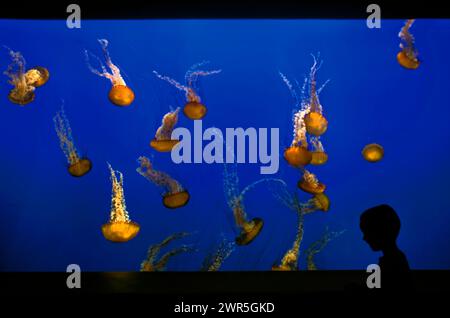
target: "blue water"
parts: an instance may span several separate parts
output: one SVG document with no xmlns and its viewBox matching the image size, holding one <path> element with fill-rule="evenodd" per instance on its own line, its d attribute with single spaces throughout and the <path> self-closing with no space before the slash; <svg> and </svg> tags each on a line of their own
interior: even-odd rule
<svg viewBox="0 0 450 318">
<path fill-rule="evenodd" d="M 333 230 L 347 230 L 332 242 L 315 259 L 320 269 L 362 269 L 380 257 L 366 245 L 359 230 L 359 215 L 366 208 L 386 202 L 396 209 L 403 223 L 398 242 L 414 269 L 450 269 L 448 229 L 450 225 L 448 185 L 450 178 L 450 98 L 449 81 L 450 20 L 417 20 L 412 29 L 422 63 L 418 70 L 408 71 L 400 67 L 395 59 L 399 42 L 397 35 L 403 24 L 400 20 L 382 21 L 382 29 L 368 29 L 363 20 L 219 20 L 83 21 L 80 30 L 66 28 L 65 21 L 4 21 L 0 23 L 0 43 L 23 53 L 29 67 L 40 65 L 49 68 L 50 81 L 36 91 L 36 101 L 23 107 L 10 103 L 7 97 L 10 88 L 5 75 L 0 83 L 0 271 L 64 271 L 68 264 L 75 263 L 90 271 L 137 271 L 149 246 L 178 231 L 196 232 L 192 236 L 169 246 L 174 247 L 182 243 L 194 244 L 198 251 L 174 257 L 169 263 L 168 270 L 185 271 L 198 270 L 205 256 L 220 242 L 222 233 L 227 237 L 234 237 L 231 214 L 224 197 L 221 164 L 173 164 L 169 154 L 155 153 L 148 145 L 168 108 L 183 105 L 183 93 L 152 75 L 153 69 L 181 81 L 190 65 L 205 60 L 211 61 L 208 69 L 221 68 L 223 73 L 200 79 L 202 99 L 209 108 L 202 127 L 253 127 L 280 128 L 281 150 L 291 142 L 291 116 L 294 103 L 277 71 L 302 82 L 312 64 L 311 53 L 320 53 L 323 65 L 318 74 L 319 85 L 330 79 L 320 98 L 330 127 L 322 139 L 329 158 L 327 165 L 311 168 L 325 184 L 332 204 L 329 213 L 318 212 L 306 217 L 302 251 L 321 236 L 326 226 Z M 296 232 L 296 215 L 271 196 L 267 186 L 262 185 L 250 192 L 245 201 L 248 214 L 265 219 L 265 226 L 259 237 L 250 245 L 238 248 L 223 265 L 222 270 L 269 270 L 291 246 Z M 114 244 L 103 238 L 100 228 L 109 218 L 111 191 L 107 162 L 124 174 L 126 203 L 132 220 L 141 224 L 141 233 L 128 243 Z M 117 108 L 108 101 L 109 81 L 92 74 L 85 65 L 84 48 L 101 57 L 98 38 L 109 39 L 111 58 L 121 69 L 126 82 L 136 93 L 135 102 L 128 108 Z M 161 205 L 161 190 L 138 174 L 136 159 L 142 155 L 152 158 L 155 166 L 179 180 L 192 193 L 189 205 L 177 210 L 168 210 Z M 93 161 L 93 171 L 77 180 L 67 173 L 65 158 L 59 147 L 52 118 L 63 104 L 79 151 Z M 372 165 L 361 158 L 361 148 L 372 141 L 381 144 L 385 151 L 384 160 Z M 259 164 L 239 164 L 238 169 L 241 188 L 260 178 Z M 293 190 L 300 175 L 280 157 L 280 171 L 272 177 L 283 178 Z M 10 61 L 6 50 L 1 50 L 0 68 L 5 70 Z M 193 122 L 180 115 L 179 125 L 193 130 Z M 302 201 L 309 196 L 301 194 Z"/>
</svg>

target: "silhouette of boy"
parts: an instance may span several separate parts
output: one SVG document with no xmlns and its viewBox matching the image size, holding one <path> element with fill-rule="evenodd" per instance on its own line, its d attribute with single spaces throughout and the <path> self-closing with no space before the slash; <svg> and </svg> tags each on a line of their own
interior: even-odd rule
<svg viewBox="0 0 450 318">
<path fill-rule="evenodd" d="M 396 241 L 399 234 L 401 225 L 399 217 L 391 206 L 383 204 L 371 208 L 362 213 L 360 219 L 360 227 L 363 234 L 363 240 L 366 241 L 373 251 L 382 251 L 383 256 L 379 258 L 379 264 L 381 271 L 381 289 L 409 289 L 413 286 L 410 274 L 410 268 L 406 256 L 398 247 Z"/>
</svg>

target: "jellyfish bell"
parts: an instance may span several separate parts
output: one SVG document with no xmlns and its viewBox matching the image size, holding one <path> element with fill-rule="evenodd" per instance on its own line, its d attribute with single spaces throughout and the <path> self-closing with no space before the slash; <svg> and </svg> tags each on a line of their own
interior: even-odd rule
<svg viewBox="0 0 450 318">
<path fill-rule="evenodd" d="M 92 168 L 92 162 L 87 158 L 81 158 L 81 159 L 72 164 L 68 165 L 68 170 L 69 174 L 75 177 L 79 177 L 83 176 L 89 172 Z"/>
<path fill-rule="evenodd" d="M 372 162 L 372 163 L 380 161 L 383 158 L 384 154 L 384 150 L 382 146 L 378 144 L 373 143 L 365 146 L 362 151 L 362 155 L 367 162 Z"/>
<path fill-rule="evenodd" d="M 152 148 L 159 152 L 170 152 L 173 148 L 176 145 L 181 141 L 177 140 L 169 140 L 171 139 L 165 140 L 157 140 L 156 138 L 151 140 L 150 145 Z"/>
<path fill-rule="evenodd" d="M 297 168 L 305 166 L 311 162 L 312 158 L 312 154 L 305 147 L 301 146 L 291 146 L 284 151 L 284 157 L 288 164 L 292 166 Z"/>
<path fill-rule="evenodd" d="M 199 102 L 193 101 L 189 101 L 191 102 L 186 103 L 184 107 L 183 112 L 188 119 L 197 120 L 201 119 L 206 115 L 207 111 L 207 110 L 206 106 L 205 106 Z"/>
<path fill-rule="evenodd" d="M 304 120 L 306 128 L 306 131 L 310 134 L 315 136 L 319 136 L 323 134 L 327 130 L 328 122 L 326 118 L 320 113 L 316 112 L 309 112 L 309 113 L 305 115 Z"/>
<path fill-rule="evenodd" d="M 397 55 L 397 60 L 400 65 L 407 69 L 409 69 L 413 70 L 418 68 L 420 64 L 420 62 L 416 57 L 412 56 L 412 57 L 407 54 L 408 53 L 402 50 Z"/>
<path fill-rule="evenodd" d="M 35 99 L 35 95 L 34 91 L 32 91 L 22 92 L 21 90 L 13 89 L 12 89 L 8 95 L 8 99 L 13 103 L 18 104 L 23 106 L 24 105 L 31 103 Z"/>
<path fill-rule="evenodd" d="M 291 270 L 290 266 L 283 264 L 279 265 L 276 265 L 272 266 L 272 271 L 291 271 Z"/>
<path fill-rule="evenodd" d="M 113 85 L 108 95 L 109 100 L 115 105 L 118 106 L 128 106 L 133 102 L 135 98 L 135 94 L 134 93 L 128 86 L 122 85 Z"/>
<path fill-rule="evenodd" d="M 189 194 L 186 190 L 175 193 L 171 193 L 163 195 L 163 204 L 166 208 L 173 209 L 174 209 L 185 206 L 188 202 L 190 198 Z"/>
<path fill-rule="evenodd" d="M 325 164 L 328 160 L 328 156 L 326 152 L 320 151 L 313 151 L 311 152 L 312 158 L 310 164 L 313 165 L 321 165 Z"/>
<path fill-rule="evenodd" d="M 330 206 L 330 201 L 328 197 L 325 193 L 317 193 L 319 194 L 315 194 L 313 199 L 317 207 L 318 208 L 323 211 L 326 212 L 329 210 Z"/>
<path fill-rule="evenodd" d="M 38 66 L 27 71 L 25 75 L 27 82 L 31 85 L 35 87 L 39 87 L 44 85 L 48 80 L 50 75 L 48 69 Z"/>
<path fill-rule="evenodd" d="M 237 238 L 236 236 L 235 242 L 236 240 L 236 244 L 241 246 L 250 244 L 259 234 L 263 228 L 264 222 L 261 218 L 253 218 L 250 222 L 246 222 L 243 227 L 241 232 Z"/>
<path fill-rule="evenodd" d="M 138 233 L 141 227 L 136 223 L 132 221 L 128 222 L 111 222 L 107 223 L 102 226 L 102 232 L 105 238 L 110 241 L 115 242 L 126 242 L 134 238 Z"/>
<path fill-rule="evenodd" d="M 299 188 L 304 191 L 311 194 L 319 194 L 324 192 L 326 188 L 326 187 L 324 184 L 320 183 L 314 184 L 310 182 L 309 182 L 303 178 L 299 180 L 297 185 L 298 185 Z"/>
</svg>

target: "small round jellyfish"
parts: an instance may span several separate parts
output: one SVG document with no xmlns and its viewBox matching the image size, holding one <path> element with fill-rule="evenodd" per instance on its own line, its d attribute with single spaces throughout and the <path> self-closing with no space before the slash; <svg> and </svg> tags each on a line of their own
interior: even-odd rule
<svg viewBox="0 0 450 318">
<path fill-rule="evenodd" d="M 313 209 L 318 210 L 316 209 L 323 211 L 323 212 L 327 212 L 329 210 L 330 206 L 330 201 L 328 197 L 325 193 L 317 193 L 319 194 L 315 194 L 313 198 L 308 201 L 307 204 Z"/>
<path fill-rule="evenodd" d="M 175 248 L 171 250 L 159 258 L 157 258 L 160 251 L 163 248 L 173 241 L 190 235 L 190 233 L 184 232 L 176 233 L 171 235 L 164 240 L 160 243 L 156 244 L 150 246 L 148 250 L 146 259 L 141 263 L 140 272 L 151 272 L 164 271 L 170 258 L 176 255 L 186 252 L 192 251 L 194 249 L 190 246 L 186 245 L 182 245 L 181 247 Z"/>
<path fill-rule="evenodd" d="M 72 136 L 72 130 L 69 122 L 62 107 L 56 114 L 53 118 L 54 123 L 56 132 L 60 142 L 60 146 L 67 159 L 68 163 L 68 170 L 69 174 L 75 177 L 79 177 L 83 176 L 89 172 L 92 168 L 92 162 L 88 158 L 84 157 L 85 158 L 80 157 L 75 147 L 74 142 Z"/>
<path fill-rule="evenodd" d="M 175 145 L 179 143 L 179 140 L 171 139 L 171 135 L 174 128 L 178 120 L 178 114 L 180 107 L 175 110 L 167 113 L 163 117 L 161 126 L 158 129 L 156 133 L 155 138 L 151 140 L 150 145 L 153 148 L 157 151 L 162 152 L 170 152 Z"/>
<path fill-rule="evenodd" d="M 12 61 L 8 67 L 4 74 L 10 78 L 9 83 L 14 86 L 10 91 L 7 98 L 13 103 L 23 106 L 32 102 L 35 98 L 35 88 L 41 86 L 48 80 L 49 74 L 48 70 L 42 67 L 39 67 L 26 71 L 25 66 L 26 62 L 20 52 L 15 52 L 7 48 Z"/>
<path fill-rule="evenodd" d="M 203 65 L 209 63 L 206 61 L 199 63 L 195 64 L 186 72 L 185 77 L 185 85 L 183 85 L 171 78 L 167 76 L 160 75 L 158 72 L 154 71 L 153 72 L 158 78 L 166 81 L 180 90 L 185 92 L 186 102 L 183 112 L 187 118 L 194 120 L 202 119 L 206 114 L 207 110 L 206 106 L 202 104 L 201 99 L 197 92 L 198 90 L 196 86 L 197 81 L 199 76 L 206 76 L 219 73 L 221 72 L 221 70 L 205 71 L 197 69 Z"/>
<path fill-rule="evenodd" d="M 366 161 L 373 163 L 380 161 L 383 158 L 384 154 L 384 150 L 382 146 L 378 144 L 374 143 L 365 146 L 362 151 L 362 155 Z"/>
<path fill-rule="evenodd" d="M 312 173 L 306 170 L 304 170 L 304 172 L 303 176 L 299 182 L 298 183 L 298 187 L 302 190 L 308 193 L 312 194 L 316 194 L 323 193 L 325 190 L 326 186 L 318 181 L 317 177 Z"/>
<path fill-rule="evenodd" d="M 400 46 L 401 50 L 397 55 L 397 60 L 399 64 L 403 67 L 407 69 L 413 70 L 418 68 L 420 64 L 418 57 L 418 53 L 414 45 L 415 41 L 414 37 L 409 31 L 410 28 L 415 20 L 412 19 L 407 20 L 399 33 L 399 36 L 401 40 Z"/>
<path fill-rule="evenodd" d="M 110 177 L 112 184 L 112 199 L 110 217 L 109 222 L 103 225 L 101 229 L 104 236 L 107 240 L 114 242 L 126 242 L 134 238 L 139 233 L 140 225 L 130 220 L 129 215 L 126 209 L 125 199 L 123 187 L 123 176 L 121 172 L 117 171 L 114 171 L 110 164 L 107 165 L 110 171 Z M 119 179 L 115 176 L 117 172 Z"/>
<path fill-rule="evenodd" d="M 136 170 L 136 171 L 148 180 L 157 185 L 163 187 L 166 191 L 163 195 L 163 204 L 166 208 L 173 209 L 179 208 L 185 206 L 188 202 L 190 198 L 188 191 L 184 189 L 179 182 L 172 178 L 167 174 L 163 172 L 155 170 L 152 165 L 151 161 L 146 157 L 142 156 L 137 159 L 140 165 Z"/>
<path fill-rule="evenodd" d="M 126 84 L 120 73 L 120 69 L 114 64 L 111 59 L 107 48 L 109 43 L 106 39 L 99 39 L 98 41 L 101 45 L 105 60 L 108 67 L 111 71 L 111 73 L 109 72 L 97 56 L 94 55 L 85 50 L 85 53 L 87 65 L 91 72 L 99 76 L 104 77 L 110 80 L 112 84 L 112 88 L 109 92 L 108 97 L 111 102 L 112 103 L 117 106 L 128 106 L 134 101 L 135 97 L 134 92 Z M 100 65 L 101 71 L 98 70 L 92 67 L 90 63 L 89 54 L 96 59 Z"/>
</svg>

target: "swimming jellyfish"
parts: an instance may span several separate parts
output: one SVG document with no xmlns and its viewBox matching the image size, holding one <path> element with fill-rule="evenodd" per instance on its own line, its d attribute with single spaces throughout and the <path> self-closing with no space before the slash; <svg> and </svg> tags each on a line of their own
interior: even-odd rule
<svg viewBox="0 0 450 318">
<path fill-rule="evenodd" d="M 294 113 L 293 118 L 293 139 L 290 147 L 287 148 L 284 152 L 284 157 L 287 162 L 292 166 L 298 168 L 303 167 L 310 163 L 312 159 L 312 154 L 308 150 L 308 145 L 306 133 L 306 128 L 304 120 L 305 116 L 309 111 L 306 104 L 302 104 L 301 103 L 296 92 L 293 86 L 290 82 L 285 75 L 280 72 L 280 75 L 282 79 L 288 87 L 292 95 L 295 99 L 296 103 L 295 107 L 299 107 L 297 112 Z M 301 108 L 299 106 L 301 104 Z"/>
<path fill-rule="evenodd" d="M 310 270 L 317 270 L 317 267 L 314 260 L 314 257 L 319 253 L 327 246 L 329 242 L 339 236 L 346 231 L 344 230 L 337 232 L 332 231 L 331 233 L 326 227 L 325 231 L 320 239 L 312 243 L 308 248 L 305 253 L 306 255 L 307 269 Z"/>
<path fill-rule="evenodd" d="M 301 244 L 304 234 L 304 216 L 322 209 L 324 208 L 318 201 L 313 198 L 305 203 L 302 203 L 297 196 L 290 193 L 287 185 L 282 179 L 277 184 L 282 186 L 279 188 L 273 188 L 271 192 L 281 203 L 297 214 L 297 232 L 292 248 L 287 251 L 281 261 L 281 264 L 272 266 L 272 270 L 279 271 L 291 271 L 298 270 L 299 257 Z"/>
<path fill-rule="evenodd" d="M 223 239 L 214 253 L 208 254 L 203 262 L 202 266 L 201 271 L 218 271 L 222 265 L 225 260 L 231 255 L 235 248 L 236 243 L 225 238 Z"/>
<path fill-rule="evenodd" d="M 49 78 L 49 73 L 46 68 L 38 66 L 26 71 L 25 67 L 26 63 L 24 58 L 20 52 L 15 52 L 8 48 L 7 48 L 9 52 L 12 62 L 8 67 L 4 74 L 10 78 L 9 83 L 14 86 L 8 94 L 8 99 L 13 103 L 21 105 L 25 105 L 33 101 L 35 97 L 35 89 L 45 84 Z"/>
<path fill-rule="evenodd" d="M 146 259 L 141 263 L 140 272 L 149 272 L 164 271 L 170 258 L 176 255 L 186 252 L 192 251 L 194 249 L 192 247 L 187 245 L 183 245 L 177 248 L 171 250 L 158 259 L 157 258 L 160 251 L 163 248 L 173 241 L 190 235 L 190 233 L 185 232 L 175 233 L 171 235 L 164 240 L 160 243 L 156 244 L 150 246 L 148 250 Z"/>
<path fill-rule="evenodd" d="M 316 194 L 323 193 L 326 187 L 323 183 L 320 183 L 316 176 L 312 173 L 305 169 L 303 175 L 303 176 L 298 183 L 298 187 L 302 190 L 308 193 L 312 194 Z"/>
<path fill-rule="evenodd" d="M 382 146 L 378 144 L 374 143 L 365 146 L 362 151 L 362 155 L 366 161 L 373 163 L 379 161 L 383 158 L 384 154 L 384 150 Z"/>
<path fill-rule="evenodd" d="M 135 97 L 134 93 L 126 84 L 120 73 L 120 70 L 112 61 L 109 54 L 108 49 L 109 42 L 105 39 L 99 39 L 98 41 L 101 45 L 105 60 L 107 65 L 111 72 L 109 72 L 99 58 L 86 50 L 85 49 L 85 53 L 87 65 L 91 72 L 99 76 L 104 77 L 110 80 L 112 84 L 112 87 L 108 95 L 109 100 L 115 105 L 120 106 L 128 106 L 134 101 Z M 100 65 L 101 69 L 101 72 L 91 66 L 90 61 L 89 55 L 95 58 Z"/>
<path fill-rule="evenodd" d="M 180 141 L 176 139 L 171 139 L 171 135 L 174 128 L 178 120 L 179 107 L 173 111 L 171 111 L 164 115 L 161 126 L 158 128 L 154 139 L 151 140 L 150 145 L 151 147 L 160 152 L 170 152 L 175 145 Z"/>
<path fill-rule="evenodd" d="M 236 238 L 237 245 L 248 245 L 258 236 L 262 229 L 264 224 L 263 219 L 256 217 L 250 220 L 246 213 L 243 201 L 246 193 L 257 185 L 263 182 L 276 182 L 280 181 L 279 179 L 265 178 L 254 182 L 239 192 L 238 188 L 239 184 L 239 180 L 235 169 L 237 165 L 233 165 L 233 170 L 230 170 L 225 163 L 224 166 L 224 190 L 227 203 L 233 213 L 235 223 L 240 232 Z"/>
<path fill-rule="evenodd" d="M 415 20 L 412 19 L 407 20 L 399 33 L 399 36 L 401 40 L 400 46 L 401 50 L 397 55 L 397 60 L 400 65 L 407 69 L 417 69 L 421 63 L 418 59 L 418 53 L 416 49 L 414 44 L 415 40 L 413 35 L 409 31 L 412 25 Z"/>
<path fill-rule="evenodd" d="M 109 222 L 102 226 L 102 233 L 107 240 L 114 242 L 126 242 L 134 238 L 138 234 L 140 227 L 136 222 L 131 221 L 128 213 L 126 209 L 125 199 L 123 187 L 123 174 L 118 171 L 114 171 L 110 164 L 108 162 L 108 167 L 110 171 L 110 177 L 112 184 L 112 194 L 110 218 Z M 116 172 L 118 173 L 119 179 L 117 179 Z"/>
<path fill-rule="evenodd" d="M 310 163 L 312 165 L 321 165 L 325 164 L 328 160 L 328 156 L 319 137 L 314 136 L 310 138 L 310 143 L 312 148 L 311 155 L 312 157 Z"/>
<path fill-rule="evenodd" d="M 195 64 L 186 72 L 185 77 L 185 86 L 179 83 L 173 79 L 167 76 L 160 75 L 158 72 L 154 71 L 153 72 L 158 78 L 166 81 L 180 90 L 185 92 L 186 100 L 187 102 L 184 107 L 183 111 L 186 116 L 187 117 L 193 120 L 197 120 L 203 118 L 206 114 L 207 110 L 205 105 L 201 103 L 201 99 L 198 93 L 198 88 L 195 86 L 199 76 L 206 76 L 219 73 L 222 71 L 220 70 L 207 71 L 199 70 L 198 68 L 210 62 L 206 61 L 199 63 Z"/>
<path fill-rule="evenodd" d="M 89 172 L 92 167 L 92 163 L 88 158 L 84 157 L 80 157 L 75 147 L 74 142 L 72 136 L 72 131 L 68 120 L 63 107 L 56 114 L 53 118 L 54 123 L 56 132 L 60 142 L 60 146 L 67 159 L 68 163 L 68 171 L 71 175 L 75 177 L 79 177 L 83 176 Z"/>
<path fill-rule="evenodd" d="M 185 206 L 188 203 L 190 196 L 187 190 L 184 189 L 179 182 L 172 178 L 167 174 L 163 172 L 155 170 L 152 165 L 151 161 L 146 157 L 142 156 L 137 159 L 140 165 L 136 170 L 136 171 L 148 180 L 152 182 L 158 186 L 164 187 L 166 191 L 163 195 L 163 204 L 166 208 L 173 209 Z"/>
<path fill-rule="evenodd" d="M 322 62 L 318 65 L 315 57 L 313 55 L 314 62 L 311 68 L 308 82 L 309 84 L 309 105 L 308 107 L 310 111 L 306 114 L 304 118 L 306 129 L 308 133 L 314 136 L 319 136 L 323 134 L 327 129 L 328 125 L 328 121 L 323 115 L 323 109 L 320 103 L 319 98 L 319 93 L 321 89 L 319 90 L 316 89 L 317 82 L 316 81 L 316 73 L 321 68 Z"/>
</svg>

